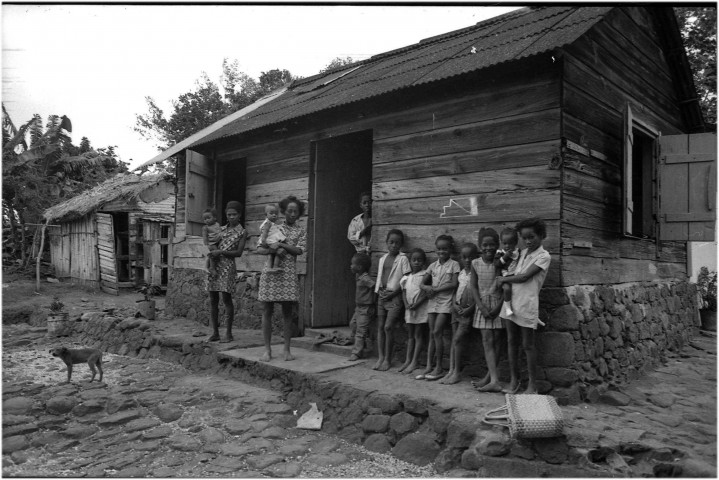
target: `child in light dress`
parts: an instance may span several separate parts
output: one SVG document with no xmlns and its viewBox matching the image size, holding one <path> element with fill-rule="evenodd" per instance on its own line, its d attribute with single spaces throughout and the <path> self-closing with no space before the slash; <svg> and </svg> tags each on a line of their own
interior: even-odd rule
<svg viewBox="0 0 719 480">
<path fill-rule="evenodd" d="M 424 346 L 424 333 L 427 323 L 427 295 L 421 288 L 425 273 L 426 253 L 420 248 L 415 248 L 410 253 L 410 264 L 412 271 L 400 279 L 400 285 L 403 291 L 403 299 L 405 307 L 405 322 L 408 327 L 408 335 L 406 361 L 398 371 L 410 374 L 417 368 L 420 353 Z"/>
<path fill-rule="evenodd" d="M 356 284 L 355 303 L 355 311 L 350 323 L 354 340 L 350 361 L 355 361 L 360 359 L 365 345 L 371 319 L 374 315 L 375 311 L 375 299 L 374 291 L 375 283 L 368 273 L 371 267 L 371 260 L 369 256 L 358 251 L 353 257 L 351 261 L 351 270 L 355 275 Z"/>
<path fill-rule="evenodd" d="M 424 277 L 422 288 L 428 295 L 428 323 L 430 338 L 430 344 L 428 348 L 428 357 L 427 368 L 423 374 L 419 375 L 416 379 L 437 380 L 444 376 L 442 361 L 444 351 L 443 336 L 444 329 L 451 316 L 454 292 L 458 284 L 458 275 L 460 271 L 459 263 L 449 257 L 454 249 L 454 239 L 448 235 L 441 235 L 436 238 L 435 245 L 438 259 L 430 265 Z M 433 360 L 436 360 L 436 366 L 431 370 Z M 434 355 L 431 354 L 434 348 Z"/>
<path fill-rule="evenodd" d="M 498 392 L 502 391 L 498 376 L 498 363 L 501 346 L 501 334 L 505 327 L 503 322 L 499 315 L 502 304 L 501 291 L 498 286 L 497 276 L 499 271 L 494 262 L 499 244 L 499 236 L 493 228 L 484 228 L 479 231 L 478 238 L 480 257 L 472 261 L 472 268 L 470 284 L 476 305 L 473 327 L 479 329 L 481 333 L 485 359 L 488 370 L 487 375 L 482 379 L 471 384 L 481 392 Z"/>
<path fill-rule="evenodd" d="M 506 320 L 510 373 L 510 384 L 507 392 L 517 393 L 520 387 L 519 368 L 519 341 L 526 354 L 528 374 L 528 382 L 525 394 L 537 393 L 536 380 L 536 363 L 535 330 L 540 323 L 539 316 L 539 292 L 545 280 L 551 261 L 551 255 L 541 246 L 546 236 L 546 225 L 540 218 L 531 218 L 520 221 L 516 226 L 516 230 L 519 234 L 526 248 L 521 251 L 515 274 L 498 278 L 499 284 L 512 283 L 513 311 L 510 315 L 504 307 L 500 315 Z"/>
<path fill-rule="evenodd" d="M 460 264 L 462 268 L 458 276 L 458 286 L 454 296 L 452 322 L 452 341 L 450 353 L 450 367 L 446 376 L 438 382 L 445 384 L 455 384 L 461 380 L 461 361 L 464 350 L 465 342 L 470 329 L 475 308 L 475 302 L 470 285 L 472 262 L 478 255 L 477 246 L 473 243 L 464 243 L 460 250 Z"/>
<path fill-rule="evenodd" d="M 373 369 L 383 371 L 388 370 L 391 366 L 393 347 L 394 327 L 402 320 L 403 302 L 400 296 L 401 292 L 400 281 L 403 276 L 411 271 L 410 263 L 406 255 L 399 251 L 404 243 L 404 235 L 402 231 L 397 229 L 392 229 L 387 233 L 386 241 L 388 252 L 379 259 L 378 274 L 375 291 L 378 295 L 377 312 L 377 338 L 378 360 Z"/>
<path fill-rule="evenodd" d="M 202 236 L 204 245 L 207 246 L 210 252 L 218 249 L 221 238 L 221 226 L 217 220 L 217 213 L 215 209 L 209 208 L 204 210 L 202 217 L 205 225 L 202 228 Z M 206 269 L 210 272 L 215 272 L 217 265 L 217 260 L 208 254 L 206 261 Z"/>
<path fill-rule="evenodd" d="M 517 231 L 511 228 L 504 228 L 500 235 L 500 239 L 502 248 L 496 252 L 495 266 L 501 270 L 501 275 L 504 276 L 514 275 L 519 257 L 519 251 L 517 247 L 518 241 L 518 236 Z M 502 283 L 502 288 L 504 304 L 503 307 L 509 316 L 513 313 L 511 306 L 512 291 L 510 283 Z"/>
<path fill-rule="evenodd" d="M 271 204 L 265 205 L 265 212 L 266 218 L 260 226 L 260 238 L 257 245 L 266 248 L 271 248 L 276 244 L 285 240 L 286 236 L 282 230 L 282 226 L 275 223 L 278 217 L 278 209 L 277 205 Z M 266 272 L 270 273 L 281 272 L 282 268 L 280 267 L 281 259 L 286 253 L 283 247 L 275 250 L 271 250 L 268 255 Z"/>
</svg>

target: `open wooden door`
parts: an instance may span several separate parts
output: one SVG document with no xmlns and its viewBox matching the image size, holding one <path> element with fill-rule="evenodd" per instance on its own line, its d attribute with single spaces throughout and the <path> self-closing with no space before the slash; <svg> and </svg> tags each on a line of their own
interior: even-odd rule
<svg viewBox="0 0 719 480">
<path fill-rule="evenodd" d="M 311 327 L 345 326 L 349 324 L 354 309 L 355 279 L 349 268 L 355 249 L 347 239 L 347 228 L 352 218 L 360 212 L 359 201 L 360 192 L 371 190 L 372 172 L 372 131 L 366 131 L 321 141 L 314 143 L 310 184 L 310 219 L 312 255 L 310 269 L 312 304 Z"/>
<path fill-rule="evenodd" d="M 214 189 L 215 176 L 214 167 L 214 163 L 211 159 L 191 150 L 186 150 L 186 185 L 185 194 L 186 216 L 186 235 L 197 236 L 201 236 L 203 224 L 202 214 L 205 209 L 210 207 L 214 208 L 218 208 L 218 221 L 221 221 L 221 208 L 215 206 Z"/>
<path fill-rule="evenodd" d="M 113 220 L 111 214 L 101 213 L 96 213 L 97 244 L 98 256 L 98 263 L 100 270 L 100 287 L 104 292 L 116 295 L 119 293 L 118 278 L 116 263 L 116 259 L 115 238 L 113 230 Z"/>
<path fill-rule="evenodd" d="M 659 240 L 710 242 L 714 240 L 717 214 L 716 207 L 717 183 L 717 138 L 715 133 L 702 133 L 700 134 L 670 135 L 660 137 L 660 154 L 658 170 L 659 184 Z"/>
</svg>

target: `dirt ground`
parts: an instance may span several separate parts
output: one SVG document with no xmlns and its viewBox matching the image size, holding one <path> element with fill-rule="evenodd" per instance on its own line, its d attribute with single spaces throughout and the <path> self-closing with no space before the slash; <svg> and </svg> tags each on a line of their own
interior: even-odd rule
<svg viewBox="0 0 719 480">
<path fill-rule="evenodd" d="M 97 290 L 86 289 L 80 286 L 65 282 L 55 283 L 48 282 L 45 277 L 41 278 L 40 291 L 36 293 L 36 283 L 34 275 L 27 273 L 8 273 L 3 270 L 2 281 L 2 323 L 11 324 L 26 322 L 32 324 L 38 324 L 43 320 L 49 311 L 49 307 L 55 295 L 64 303 L 71 319 L 90 309 L 96 309 L 115 308 L 115 313 L 133 315 L 136 310 L 136 301 L 143 299 L 142 295 L 131 289 L 124 290 L 120 295 L 116 296 Z M 165 296 L 155 297 L 157 314 L 161 314 L 164 308 Z"/>
</svg>

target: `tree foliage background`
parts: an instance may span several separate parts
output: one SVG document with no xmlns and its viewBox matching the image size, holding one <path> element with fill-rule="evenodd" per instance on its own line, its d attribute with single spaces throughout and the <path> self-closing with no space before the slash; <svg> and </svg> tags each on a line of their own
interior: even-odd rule
<svg viewBox="0 0 719 480">
<path fill-rule="evenodd" d="M 222 74 L 216 84 L 204 71 L 196 82 L 194 88 L 171 101 L 172 108 L 169 113 L 164 112 L 153 97 L 146 97 L 148 112 L 136 115 L 135 131 L 142 137 L 154 143 L 158 151 L 162 151 L 222 118 L 243 108 L 295 79 L 287 69 L 273 69 L 262 73 L 257 80 L 241 71 L 237 60 L 231 61 L 225 58 L 222 65 Z"/>
<path fill-rule="evenodd" d="M 717 75 L 716 52 L 717 18 L 717 7 L 713 6 L 701 6 L 673 7 L 680 26 L 687 56 L 693 72 L 694 80 L 705 121 L 716 125 L 717 117 Z"/>
<path fill-rule="evenodd" d="M 43 210 L 72 197 L 118 174 L 128 172 L 126 164 L 119 160 L 112 145 L 105 148 L 93 148 L 88 138 L 83 137 L 79 145 L 73 145 L 70 136 L 72 128 L 69 118 L 51 114 L 45 124 L 38 114 L 17 129 L 3 105 L 2 171 L 3 245 L 5 254 L 19 257 L 24 261 L 27 257 L 27 233 L 35 229 L 26 229 L 26 223 L 41 223 Z"/>
</svg>

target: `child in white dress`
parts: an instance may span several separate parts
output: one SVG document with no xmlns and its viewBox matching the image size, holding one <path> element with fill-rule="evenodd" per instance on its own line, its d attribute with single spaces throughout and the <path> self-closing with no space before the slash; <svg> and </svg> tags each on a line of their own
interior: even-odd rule
<svg viewBox="0 0 719 480">
<path fill-rule="evenodd" d="M 405 321 L 408 327 L 408 335 L 406 361 L 398 371 L 410 374 L 417 368 L 419 355 L 424 346 L 424 333 L 427 323 L 427 296 L 421 288 L 425 273 L 426 253 L 420 248 L 415 248 L 410 253 L 410 266 L 412 271 L 400 279 L 400 285 L 403 291 L 403 299 L 405 307 Z"/>
<path fill-rule="evenodd" d="M 495 266 L 501 270 L 501 275 L 504 276 L 514 275 L 518 261 L 519 255 L 519 251 L 517 247 L 518 241 L 518 236 L 517 231 L 511 228 L 504 228 L 500 235 L 501 249 L 497 251 L 495 262 Z M 511 306 L 512 291 L 510 282 L 502 284 L 503 299 L 504 303 L 503 308 L 505 308 L 508 315 L 513 314 Z"/>
<path fill-rule="evenodd" d="M 272 204 L 265 205 L 266 218 L 260 226 L 260 238 L 258 242 L 258 246 L 266 248 L 271 247 L 276 244 L 282 242 L 287 238 L 283 231 L 282 226 L 275 223 L 278 217 L 278 209 L 276 205 Z M 266 272 L 270 273 L 281 272 L 282 268 L 280 267 L 281 259 L 286 253 L 283 248 L 278 248 L 274 254 L 272 249 L 268 255 L 267 266 Z"/>
</svg>

